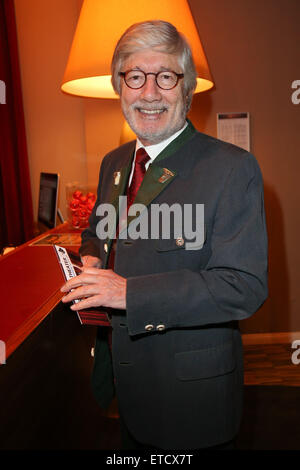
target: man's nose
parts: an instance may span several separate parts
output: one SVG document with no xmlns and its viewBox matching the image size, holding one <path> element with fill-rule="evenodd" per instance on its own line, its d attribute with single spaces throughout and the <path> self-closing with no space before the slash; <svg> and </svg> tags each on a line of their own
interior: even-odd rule
<svg viewBox="0 0 300 470">
<path fill-rule="evenodd" d="M 146 100 L 149 101 L 153 101 L 160 100 L 161 98 L 161 94 L 160 89 L 158 86 L 154 75 L 148 75 L 147 78 L 145 85 L 142 87 L 141 92 L 141 97 Z"/>
</svg>

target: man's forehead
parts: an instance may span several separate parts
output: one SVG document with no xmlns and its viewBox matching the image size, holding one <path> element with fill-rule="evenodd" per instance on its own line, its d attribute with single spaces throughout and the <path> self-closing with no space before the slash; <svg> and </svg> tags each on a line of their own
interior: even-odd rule
<svg viewBox="0 0 300 470">
<path fill-rule="evenodd" d="M 140 69 L 146 71 L 146 69 L 151 69 L 155 68 L 155 71 L 160 71 L 174 69 L 179 67 L 178 57 L 175 55 L 162 52 L 156 51 L 152 49 L 145 50 L 133 53 L 126 59 L 123 65 L 126 69 L 131 68 L 136 69 Z"/>
</svg>

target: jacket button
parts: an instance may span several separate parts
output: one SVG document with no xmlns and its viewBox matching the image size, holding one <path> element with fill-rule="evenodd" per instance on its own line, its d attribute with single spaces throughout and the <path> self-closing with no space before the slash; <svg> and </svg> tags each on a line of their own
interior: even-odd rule
<svg viewBox="0 0 300 470">
<path fill-rule="evenodd" d="M 165 329 L 165 325 L 161 324 L 160 324 L 156 326 L 156 329 L 159 331 L 163 331 Z"/>
<path fill-rule="evenodd" d="M 154 325 L 150 324 L 149 324 L 145 326 L 145 330 L 150 331 L 154 329 Z"/>
<path fill-rule="evenodd" d="M 108 244 L 106 243 L 104 243 L 104 250 L 106 254 L 108 251 Z"/>
<path fill-rule="evenodd" d="M 184 245 L 184 239 L 182 237 L 178 237 L 176 240 L 176 245 L 180 247 Z"/>
</svg>

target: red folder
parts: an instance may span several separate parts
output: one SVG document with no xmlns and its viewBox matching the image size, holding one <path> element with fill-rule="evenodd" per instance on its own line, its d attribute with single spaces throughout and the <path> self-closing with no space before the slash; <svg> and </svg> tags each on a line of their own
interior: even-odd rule
<svg viewBox="0 0 300 470">
<path fill-rule="evenodd" d="M 0 294 L 2 307 L 0 310 L 0 340 L 7 342 L 15 335 L 20 335 L 18 332 L 26 327 L 30 332 L 31 327 L 27 327 L 29 323 L 35 326 L 42 318 L 35 320 L 35 316 L 39 316 L 39 311 L 47 304 L 51 305 L 59 302 L 59 298 L 56 294 L 63 284 L 64 279 L 58 266 L 56 258 L 53 252 L 52 246 L 26 246 L 17 249 L 0 258 Z"/>
</svg>

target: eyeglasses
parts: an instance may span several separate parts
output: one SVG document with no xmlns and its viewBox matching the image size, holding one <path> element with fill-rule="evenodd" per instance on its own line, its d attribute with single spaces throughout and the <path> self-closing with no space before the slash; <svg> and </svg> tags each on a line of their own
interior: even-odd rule
<svg viewBox="0 0 300 470">
<path fill-rule="evenodd" d="M 119 72 L 119 76 L 122 76 L 127 86 L 132 89 L 138 89 L 142 88 L 145 84 L 147 80 L 147 75 L 154 75 L 156 83 L 158 87 L 165 90 L 170 90 L 177 86 L 179 80 L 184 77 L 183 73 L 179 74 L 175 72 L 171 71 L 162 71 L 157 73 L 149 72 L 151 73 L 146 73 L 141 70 L 130 70 L 125 72 Z"/>
</svg>

